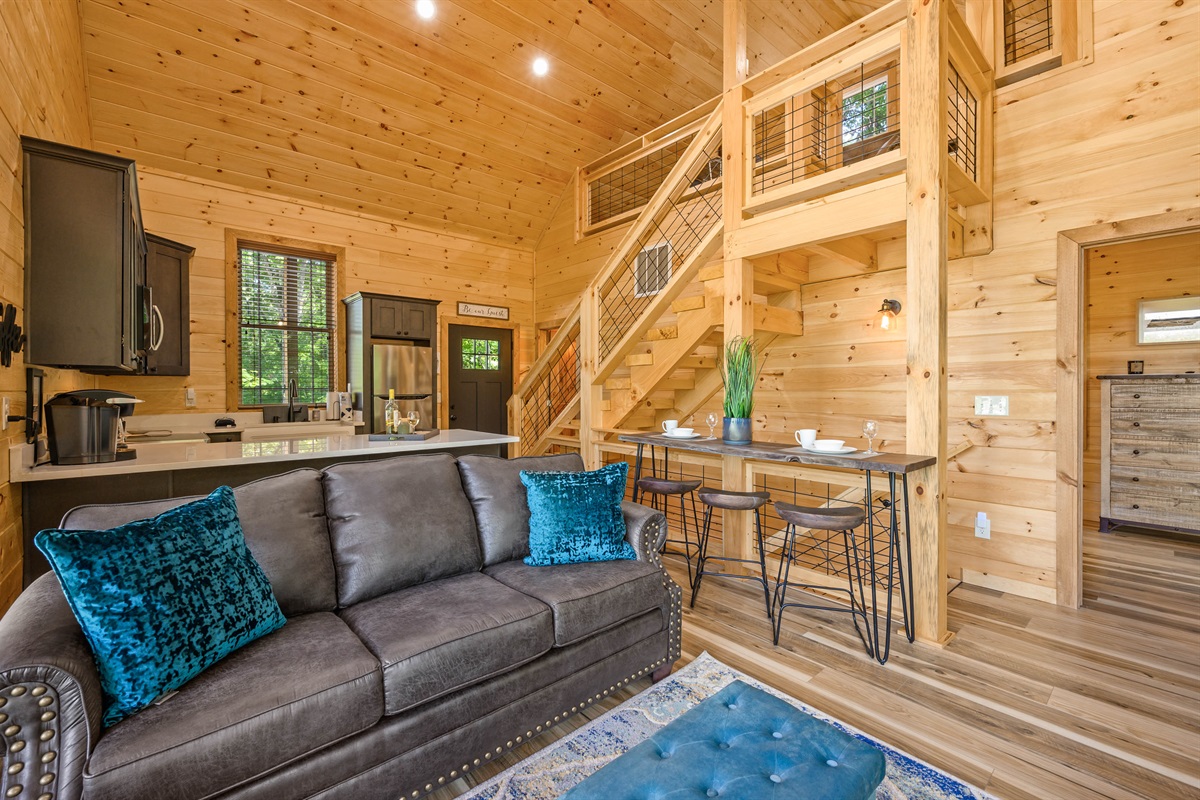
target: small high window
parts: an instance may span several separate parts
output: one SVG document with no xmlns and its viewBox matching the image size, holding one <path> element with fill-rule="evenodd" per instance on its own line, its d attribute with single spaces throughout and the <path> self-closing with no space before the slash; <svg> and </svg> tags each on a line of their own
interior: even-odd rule
<svg viewBox="0 0 1200 800">
<path fill-rule="evenodd" d="M 843 93 L 842 106 L 842 139 L 844 145 L 854 143 L 888 132 L 888 86 L 885 74 L 869 85 L 853 88 Z"/>
<path fill-rule="evenodd" d="M 462 339 L 462 368 L 470 370 L 485 370 L 496 371 L 500 369 L 500 340 L 486 339 Z"/>
</svg>

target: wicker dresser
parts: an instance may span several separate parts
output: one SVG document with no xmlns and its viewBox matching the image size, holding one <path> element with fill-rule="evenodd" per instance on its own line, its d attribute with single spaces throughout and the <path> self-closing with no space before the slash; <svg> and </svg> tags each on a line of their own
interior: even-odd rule
<svg viewBox="0 0 1200 800">
<path fill-rule="evenodd" d="M 1120 375 L 1098 376 L 1102 383 L 1101 493 L 1100 531 L 1105 532 L 1119 524 L 1200 534 L 1200 374 L 1169 375 Z"/>
</svg>

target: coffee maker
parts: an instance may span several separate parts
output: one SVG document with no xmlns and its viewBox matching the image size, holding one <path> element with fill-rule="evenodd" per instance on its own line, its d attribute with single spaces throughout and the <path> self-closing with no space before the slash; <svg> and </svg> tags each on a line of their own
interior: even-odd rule
<svg viewBox="0 0 1200 800">
<path fill-rule="evenodd" d="M 125 449 L 122 455 L 117 454 L 122 415 L 132 414 L 133 405 L 128 402 L 137 400 L 130 395 L 109 390 L 80 390 L 56 395 L 45 403 L 45 409 L 50 459 L 53 465 L 79 465 L 111 462 L 134 457 L 134 451 Z"/>
</svg>

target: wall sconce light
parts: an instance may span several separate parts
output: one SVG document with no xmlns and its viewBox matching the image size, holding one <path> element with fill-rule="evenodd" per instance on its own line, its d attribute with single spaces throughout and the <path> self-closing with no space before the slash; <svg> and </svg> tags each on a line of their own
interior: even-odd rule
<svg viewBox="0 0 1200 800">
<path fill-rule="evenodd" d="M 880 315 L 880 329 L 887 330 L 894 328 L 896 315 L 901 311 L 901 304 L 898 300 L 890 299 L 885 299 L 879 311 Z"/>
</svg>

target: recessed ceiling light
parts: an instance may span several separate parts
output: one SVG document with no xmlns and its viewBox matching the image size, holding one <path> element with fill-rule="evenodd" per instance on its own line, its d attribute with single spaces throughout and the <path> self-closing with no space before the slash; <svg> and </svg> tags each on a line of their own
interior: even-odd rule
<svg viewBox="0 0 1200 800">
<path fill-rule="evenodd" d="M 533 63 L 533 71 L 538 77 L 547 75 L 549 70 L 549 64 L 547 59 L 543 57 L 537 57 Z"/>
<path fill-rule="evenodd" d="M 417 0 L 416 9 L 419 16 L 423 19 L 429 20 L 435 16 L 436 8 L 433 0 Z"/>
</svg>

